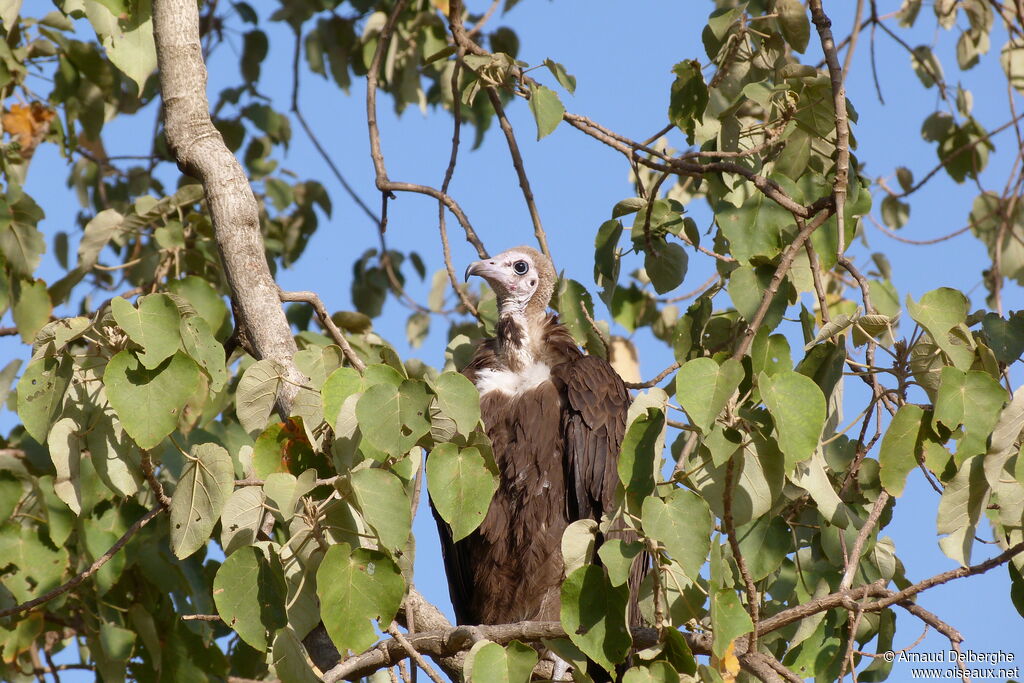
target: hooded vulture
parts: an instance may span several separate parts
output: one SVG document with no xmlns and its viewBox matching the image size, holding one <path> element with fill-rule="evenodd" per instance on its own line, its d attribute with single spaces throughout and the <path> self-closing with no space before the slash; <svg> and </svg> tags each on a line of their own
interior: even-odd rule
<svg viewBox="0 0 1024 683">
<path fill-rule="evenodd" d="M 435 512 L 455 615 L 460 624 L 497 624 L 532 620 L 559 621 L 560 617 L 560 588 L 564 575 L 560 541 L 568 524 L 581 519 L 600 520 L 613 512 L 619 451 L 625 429 L 630 398 L 622 379 L 604 358 L 583 355 L 568 331 L 547 308 L 558 279 L 550 259 L 530 247 L 519 247 L 471 264 L 465 274 L 482 276 L 496 293 L 499 311 L 495 337 L 483 340 L 463 373 L 480 392 L 481 414 L 499 472 L 499 483 L 483 522 L 473 534 L 453 543 L 450 528 Z M 643 570 L 636 570 L 630 584 L 634 595 Z M 617 532 L 626 541 L 629 533 Z"/>
</svg>

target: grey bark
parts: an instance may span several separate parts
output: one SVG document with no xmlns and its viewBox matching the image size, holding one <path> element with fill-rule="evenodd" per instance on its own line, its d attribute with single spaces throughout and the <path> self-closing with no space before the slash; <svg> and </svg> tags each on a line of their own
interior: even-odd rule
<svg viewBox="0 0 1024 683">
<path fill-rule="evenodd" d="M 206 94 L 207 74 L 200 43 L 198 8 L 194 0 L 157 0 L 153 5 L 155 38 L 167 143 L 183 173 L 199 180 L 204 188 L 220 256 L 231 292 L 236 323 L 259 358 L 277 361 L 287 379 L 300 383 L 304 379 L 291 360 L 297 349 L 279 299 L 279 290 L 268 268 L 259 222 L 258 206 L 245 172 L 212 123 Z M 294 384 L 285 381 L 277 404 L 286 416 L 297 389 Z"/>
<path fill-rule="evenodd" d="M 195 0 L 155 0 L 153 4 L 154 30 L 167 143 L 183 173 L 197 179 L 203 184 L 221 260 L 231 292 L 236 324 L 258 357 L 275 361 L 292 384 L 286 381 L 278 398 L 278 410 L 287 415 L 299 384 L 305 379 L 292 360 L 297 348 L 280 302 L 279 289 L 269 270 L 259 224 L 258 206 L 244 170 L 212 123 L 206 94 L 207 72 L 201 50 L 198 9 Z M 452 627 L 437 609 L 412 588 L 405 602 L 406 608 L 415 612 L 417 623 L 432 629 Z M 315 663 L 338 662 L 338 652 L 329 639 L 312 639 L 306 646 Z"/>
</svg>

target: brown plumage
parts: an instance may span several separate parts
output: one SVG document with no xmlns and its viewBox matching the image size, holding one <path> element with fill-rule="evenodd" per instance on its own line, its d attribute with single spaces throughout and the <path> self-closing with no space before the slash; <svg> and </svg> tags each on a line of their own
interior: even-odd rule
<svg viewBox="0 0 1024 683">
<path fill-rule="evenodd" d="M 500 473 L 499 485 L 482 525 L 468 537 L 454 544 L 449 527 L 436 513 L 452 601 L 459 624 L 511 623 L 526 620 L 558 620 L 560 616 L 560 587 L 564 572 L 560 548 L 563 531 L 573 521 L 586 518 L 598 520 L 614 511 L 614 497 L 618 478 L 616 464 L 624 432 L 630 398 L 621 378 L 603 358 L 583 355 L 565 327 L 546 311 L 557 278 L 550 260 L 529 247 L 519 247 L 471 265 L 466 274 L 484 276 L 498 295 L 499 315 L 495 338 L 484 340 L 463 372 L 481 391 L 481 413 Z M 633 596 L 643 570 L 638 568 L 631 581 Z M 625 540 L 630 540 L 628 532 L 617 532 Z"/>
</svg>

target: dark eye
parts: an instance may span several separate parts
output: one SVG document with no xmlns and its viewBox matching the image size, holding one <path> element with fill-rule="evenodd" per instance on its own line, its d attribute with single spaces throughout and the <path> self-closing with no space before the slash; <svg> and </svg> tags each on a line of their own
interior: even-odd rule
<svg viewBox="0 0 1024 683">
<path fill-rule="evenodd" d="M 513 263 L 513 268 L 514 272 L 518 275 L 525 275 L 529 270 L 529 265 L 525 260 L 520 260 Z"/>
</svg>

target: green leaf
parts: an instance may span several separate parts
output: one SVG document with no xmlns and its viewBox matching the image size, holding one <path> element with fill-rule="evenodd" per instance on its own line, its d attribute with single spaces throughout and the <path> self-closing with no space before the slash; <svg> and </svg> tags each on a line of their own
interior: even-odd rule
<svg viewBox="0 0 1024 683">
<path fill-rule="evenodd" d="M 1019 92 L 1024 93 L 1024 42 L 1019 38 L 1011 38 L 1002 48 L 1000 54 L 1000 63 L 1011 85 Z"/>
<path fill-rule="evenodd" d="M 792 537 L 790 529 L 782 517 L 765 515 L 737 528 L 736 532 L 741 551 L 753 580 L 758 581 L 767 577 L 780 567 L 788 554 L 792 551 Z"/>
<path fill-rule="evenodd" d="M 8 520 L 20 501 L 24 492 L 23 484 L 9 471 L 0 470 L 0 524 L 5 524 Z"/>
<path fill-rule="evenodd" d="M 234 467 L 230 456 L 225 449 L 215 443 L 204 443 L 192 447 L 187 464 L 178 482 L 171 500 L 170 517 L 170 527 L 171 545 L 176 557 L 184 559 L 206 545 L 228 498 L 232 494 L 234 481 Z"/>
<path fill-rule="evenodd" d="M 512 641 L 505 647 L 491 641 L 480 641 L 479 646 L 475 645 L 468 654 L 465 666 L 466 680 L 500 683 L 529 683 L 533 669 L 539 658 L 537 650 L 518 641 Z"/>
<path fill-rule="evenodd" d="M 902 495 L 908 474 L 917 466 L 917 446 L 924 417 L 923 408 L 913 404 L 906 404 L 901 406 L 891 422 L 883 437 L 879 455 L 880 477 L 882 486 L 890 493 L 897 497 Z"/>
<path fill-rule="evenodd" d="M 967 459 L 952 480 L 945 487 L 939 502 L 936 531 L 940 535 L 939 544 L 945 554 L 963 566 L 969 566 L 975 537 L 978 532 L 978 525 L 984 514 L 991 492 L 984 471 L 984 458 L 975 456 Z"/>
<path fill-rule="evenodd" d="M 694 581 L 698 580 L 700 569 L 704 564 L 710 547 L 710 539 L 713 528 L 713 519 L 707 504 L 698 494 L 686 489 L 676 488 L 665 500 L 652 496 L 643 501 L 642 522 L 645 534 L 663 544 L 667 552 L 682 568 L 687 577 Z"/>
<path fill-rule="evenodd" d="M 747 266 L 741 266 L 733 271 L 726 288 L 736 309 L 745 320 L 752 321 L 758 309 L 771 277 L 771 268 L 754 268 Z M 761 329 L 771 331 L 780 323 L 787 308 L 789 295 L 794 290 L 788 280 L 784 280 L 780 285 L 765 314 Z"/>
<path fill-rule="evenodd" d="M 409 499 L 400 479 L 390 471 L 377 468 L 367 468 L 353 472 L 351 476 L 351 485 L 360 509 L 366 520 L 376 531 L 382 547 L 390 553 L 398 553 L 403 550 L 409 538 L 411 527 L 411 507 Z"/>
<path fill-rule="evenodd" d="M 47 437 L 46 442 L 56 473 L 53 486 L 56 494 L 76 515 L 80 515 L 82 510 L 82 499 L 80 470 L 82 450 L 80 427 L 73 418 L 65 417 L 58 420 L 54 424 Z"/>
<path fill-rule="evenodd" d="M 342 367 L 331 373 L 325 381 L 321 389 L 323 412 L 325 419 L 332 429 L 336 428 L 337 420 L 342 406 L 348 397 L 360 391 L 362 384 L 362 378 L 354 368 L 348 367 Z"/>
<path fill-rule="evenodd" d="M 529 102 L 530 109 L 535 119 L 538 133 L 536 140 L 540 140 L 555 130 L 562 119 L 565 109 L 558 96 L 555 92 L 539 84 L 533 84 L 531 88 L 531 96 Z"/>
<path fill-rule="evenodd" d="M 881 213 L 884 223 L 891 228 L 896 229 L 902 228 L 906 224 L 909 219 L 910 211 L 910 205 L 891 195 L 888 195 L 883 198 L 881 205 Z"/>
<path fill-rule="evenodd" d="M 444 372 L 434 382 L 438 405 L 442 414 L 455 421 L 459 433 L 469 435 L 477 425 L 480 419 L 479 394 L 472 382 L 460 373 L 452 372 Z"/>
<path fill-rule="evenodd" d="M 277 395 L 283 381 L 281 372 L 277 363 L 270 359 L 263 359 L 251 365 L 242 376 L 236 392 L 236 410 L 239 421 L 244 429 L 251 434 L 262 432 L 274 408 Z"/>
<path fill-rule="evenodd" d="M 190 303 L 197 313 L 207 324 L 210 330 L 216 334 L 220 331 L 228 317 L 228 311 L 222 297 L 209 282 L 197 276 L 190 275 L 182 279 L 169 282 L 168 287 L 169 291 L 183 298 Z"/>
<path fill-rule="evenodd" d="M 102 43 L 108 57 L 122 72 L 136 83 L 139 93 L 142 93 L 146 80 L 156 67 L 157 63 L 150 4 L 149 0 L 137 0 L 132 3 L 132 10 L 116 16 L 98 2 L 85 4 L 86 14 Z"/>
<path fill-rule="evenodd" d="M 268 631 L 272 633 L 287 625 L 285 602 L 288 592 L 280 562 L 274 554 L 274 561 L 269 561 L 260 549 L 249 545 L 228 556 L 219 568 L 213 581 L 213 594 L 218 613 L 226 625 L 235 630 L 245 643 L 264 653 L 269 647 Z"/>
<path fill-rule="evenodd" d="M 646 666 L 635 666 L 627 670 L 622 679 L 622 683 L 678 683 L 680 680 L 680 675 L 669 662 L 663 661 L 655 661 Z"/>
<path fill-rule="evenodd" d="M 373 446 L 393 456 L 398 456 L 408 451 L 430 428 L 430 422 L 426 417 L 429 413 L 429 397 L 422 382 L 406 379 L 399 388 L 391 384 L 376 384 L 367 389 L 357 401 L 356 414 L 363 437 Z"/>
<path fill-rule="evenodd" d="M 546 66 L 562 87 L 566 89 L 570 94 L 574 94 L 576 86 L 576 78 L 568 73 L 563 65 L 548 58 L 542 63 Z"/>
<path fill-rule="evenodd" d="M 610 580 L 613 586 L 621 586 L 629 579 L 635 559 L 645 547 L 639 542 L 627 543 L 616 537 L 603 542 L 598 549 L 598 555 L 601 559 L 601 563 L 606 569 Z"/>
<path fill-rule="evenodd" d="M 78 257 L 78 268 L 85 272 L 91 270 L 98 260 L 99 255 L 119 229 L 124 219 L 120 213 L 113 209 L 106 209 L 100 212 L 87 223 L 77 251 Z"/>
<path fill-rule="evenodd" d="M 678 287 L 683 281 L 687 272 L 688 256 L 682 246 L 674 242 L 668 242 L 656 246 L 656 253 L 645 252 L 645 269 L 657 294 L 664 294 Z"/>
<path fill-rule="evenodd" d="M 710 612 L 713 631 L 712 652 L 718 657 L 722 657 L 731 642 L 735 639 L 753 630 L 753 624 L 749 616 L 742 606 L 735 591 L 730 588 L 723 588 L 713 592 L 711 596 L 711 608 Z"/>
<path fill-rule="evenodd" d="M 951 334 L 954 330 L 958 330 L 966 318 L 968 302 L 965 296 L 959 291 L 943 287 L 929 292 L 922 296 L 920 302 L 916 302 L 908 295 L 906 301 L 907 310 L 915 321 L 927 330 L 935 342 L 957 367 L 966 370 L 973 363 L 974 351 L 968 336 Z"/>
<path fill-rule="evenodd" d="M 262 488 L 257 486 L 245 486 L 234 491 L 226 501 L 221 516 L 221 533 L 220 542 L 225 554 L 229 555 L 238 549 L 255 543 L 263 520 L 265 509 L 264 504 L 265 496 Z"/>
<path fill-rule="evenodd" d="M 763 400 L 774 420 L 779 446 L 785 457 L 786 470 L 790 472 L 796 464 L 810 457 L 818 444 L 826 417 L 826 404 L 821 390 L 813 380 L 796 372 L 782 372 L 773 376 L 759 375 L 758 384 Z"/>
<path fill-rule="evenodd" d="M 794 225 L 793 215 L 760 192 L 755 192 L 738 208 L 727 202 L 722 203 L 716 215 L 716 220 L 724 235 L 729 241 L 729 251 L 739 261 L 747 263 L 756 258 L 771 259 L 781 252 L 784 241 Z M 776 173 L 772 179 L 778 182 L 790 193 L 797 196 L 802 195 L 792 182 Z"/>
<path fill-rule="evenodd" d="M 125 430 L 142 449 L 152 449 L 177 427 L 181 410 L 199 387 L 200 372 L 195 363 L 182 353 L 176 353 L 154 369 L 146 369 L 131 351 L 121 351 L 110 360 L 104 373 L 104 379 L 107 396 Z"/>
<path fill-rule="evenodd" d="M 778 17 L 778 21 L 781 32 L 785 40 L 795 52 L 803 54 L 809 44 L 810 30 L 810 24 L 803 4 L 798 0 L 776 0 L 775 7 Z"/>
<path fill-rule="evenodd" d="M 329 547 L 317 571 L 317 594 L 320 600 L 322 618 L 327 631 L 340 653 L 349 650 L 361 652 L 376 641 L 372 620 L 378 620 L 384 630 L 395 617 L 404 595 L 405 583 L 399 569 L 388 556 L 380 552 L 361 548 L 353 550 L 346 542 Z"/>
<path fill-rule="evenodd" d="M 307 469 L 298 477 L 288 472 L 277 472 L 267 475 L 264 482 L 263 490 L 267 502 L 271 508 L 276 508 L 275 515 L 286 524 L 290 522 L 295 514 L 300 511 L 299 500 L 315 487 L 316 473 L 315 469 Z"/>
<path fill-rule="evenodd" d="M 999 420 L 1000 412 L 1008 397 L 1004 388 L 985 371 L 973 371 L 964 372 L 952 367 L 944 367 L 941 372 L 941 381 L 934 408 L 933 425 L 942 425 L 951 431 L 963 424 L 963 433 L 954 457 L 958 466 L 972 456 L 986 453 L 988 439 Z"/>
<path fill-rule="evenodd" d="M 314 674 L 304 646 L 294 631 L 289 627 L 279 629 L 274 636 L 271 658 L 274 669 L 281 680 L 287 683 L 319 683 L 322 679 Z"/>
<path fill-rule="evenodd" d="M 40 329 L 49 322 L 52 310 L 52 306 L 45 282 L 41 280 L 21 281 L 17 283 L 16 292 L 12 309 L 12 315 L 22 341 L 26 343 L 31 343 Z"/>
<path fill-rule="evenodd" d="M 13 274 L 20 277 L 31 278 L 35 270 L 39 265 L 42 255 L 46 249 L 45 239 L 42 233 L 36 228 L 34 223 L 28 224 L 16 220 L 12 220 L 12 216 L 8 213 L 6 226 L 3 215 L 0 215 L 0 252 L 6 260 Z M 4 198 L 0 196 L 0 214 L 13 211 L 14 207 L 8 206 Z"/>
<path fill-rule="evenodd" d="M 137 309 L 120 296 L 111 300 L 111 310 L 117 323 L 133 341 L 143 347 L 144 351 L 137 357 L 147 369 L 152 369 L 174 354 L 179 349 L 180 343 L 179 329 L 180 317 L 177 306 L 171 298 L 163 293 L 140 297 Z"/>
<path fill-rule="evenodd" d="M 623 439 L 620 457 L 617 464 L 618 477 L 625 487 L 626 507 L 632 511 L 639 510 L 645 497 L 653 493 L 655 485 L 655 473 L 660 471 L 665 423 L 665 414 L 660 408 L 648 407 L 631 422 Z"/>
<path fill-rule="evenodd" d="M 191 357 L 209 378 L 209 386 L 211 391 L 218 392 L 222 390 L 227 380 L 227 372 L 224 348 L 215 338 L 206 321 L 198 316 L 191 316 L 181 320 L 179 332 L 185 352 Z"/>
<path fill-rule="evenodd" d="M 607 671 L 612 672 L 616 664 L 624 660 L 632 643 L 625 616 L 629 593 L 628 586 L 613 587 L 609 582 L 601 568 L 591 565 L 586 565 L 577 569 L 567 576 L 561 587 L 561 622 L 569 638 L 583 653 Z"/>
<path fill-rule="evenodd" d="M 984 315 L 982 322 L 982 327 L 988 339 L 988 343 L 996 357 L 999 361 L 1008 365 L 1015 362 L 1024 352 L 1024 314 L 1019 312 L 1010 316 L 1009 320 L 1005 320 L 992 311 Z"/>
<path fill-rule="evenodd" d="M 492 497 L 497 488 L 497 476 L 476 447 L 460 448 L 455 444 L 448 442 L 435 447 L 426 460 L 427 483 L 431 501 L 443 519 L 451 525 L 453 538 L 456 542 L 467 536 L 478 527 L 485 517 Z"/>
<path fill-rule="evenodd" d="M 558 309 L 561 321 L 568 329 L 577 343 L 586 347 L 591 354 L 604 356 L 605 351 L 603 342 L 590 323 L 583 314 L 583 309 L 593 320 L 594 314 L 594 307 L 591 295 L 581 283 L 571 279 L 561 278 L 556 294 Z"/>
<path fill-rule="evenodd" d="M 688 60 L 677 63 L 671 70 L 676 77 L 672 85 L 668 113 L 669 120 L 688 135 L 692 136 L 697 122 L 701 120 L 709 100 L 708 88 L 704 80 L 700 64 L 695 60 Z"/>
<path fill-rule="evenodd" d="M 720 365 L 710 358 L 697 358 L 685 363 L 677 373 L 675 382 L 677 399 L 693 424 L 707 433 L 738 387 L 744 376 L 743 367 L 737 360 L 727 359 Z"/>
</svg>

